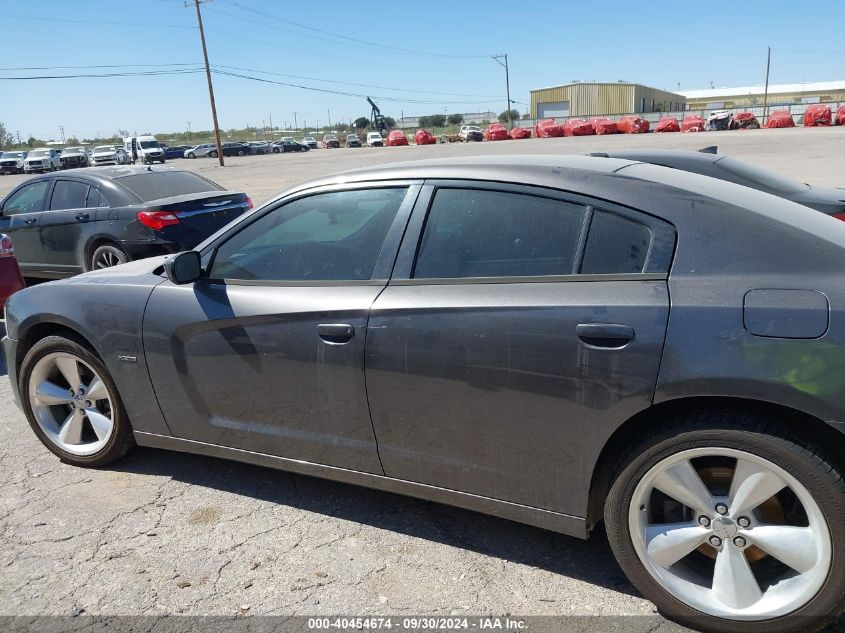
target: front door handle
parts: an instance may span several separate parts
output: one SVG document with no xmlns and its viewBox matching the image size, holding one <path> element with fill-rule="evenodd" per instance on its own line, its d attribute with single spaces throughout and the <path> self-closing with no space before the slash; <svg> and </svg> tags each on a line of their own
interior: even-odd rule
<svg viewBox="0 0 845 633">
<path fill-rule="evenodd" d="M 624 347 L 634 339 L 635 333 L 634 329 L 630 326 L 622 324 L 596 323 L 589 323 L 576 325 L 576 333 L 579 339 L 586 345 L 590 347 L 610 349 L 619 349 Z"/>
<path fill-rule="evenodd" d="M 88 220 L 90 216 L 89 215 L 88 213 L 79 213 L 74 216 L 77 221 L 81 221 Z"/>
<path fill-rule="evenodd" d="M 318 335 L 326 342 L 332 344 L 341 344 L 349 342 L 354 337 L 354 327 L 348 324 L 343 324 L 334 323 L 330 324 L 319 324 L 317 327 Z"/>
<path fill-rule="evenodd" d="M 24 224 L 27 225 L 31 225 L 37 223 L 38 219 L 36 218 L 31 218 L 24 220 Z"/>
</svg>

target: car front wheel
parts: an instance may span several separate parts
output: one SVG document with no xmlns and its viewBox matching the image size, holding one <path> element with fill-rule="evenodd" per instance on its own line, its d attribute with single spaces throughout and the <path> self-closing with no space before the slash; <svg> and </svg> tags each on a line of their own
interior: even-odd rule
<svg viewBox="0 0 845 633">
<path fill-rule="evenodd" d="M 35 433 L 45 446 L 64 461 L 79 466 L 100 466 L 118 459 L 134 446 L 130 424 L 116 387 L 102 361 L 87 348 L 75 341 L 59 336 L 50 336 L 38 341 L 27 353 L 21 366 L 20 383 L 21 399 L 26 416 Z"/>
<path fill-rule="evenodd" d="M 633 584 L 666 615 L 699 630 L 725 633 L 740 630 L 758 633 L 817 630 L 838 615 L 845 605 L 845 496 L 845 484 L 836 464 L 809 440 L 745 415 L 724 412 L 696 415 L 665 427 L 632 449 L 620 466 L 606 502 L 605 517 L 609 540 L 619 563 Z"/>
</svg>

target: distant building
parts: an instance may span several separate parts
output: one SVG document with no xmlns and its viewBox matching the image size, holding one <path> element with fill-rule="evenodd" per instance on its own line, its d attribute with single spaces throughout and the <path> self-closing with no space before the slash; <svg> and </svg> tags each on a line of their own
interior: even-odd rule
<svg viewBox="0 0 845 633">
<path fill-rule="evenodd" d="M 680 94 L 661 90 L 638 84 L 624 82 L 608 83 L 589 83 L 578 82 L 552 87 L 530 90 L 531 118 L 560 118 L 574 116 L 584 117 L 598 115 L 612 115 L 666 111 L 675 111 L 685 109 L 686 98 Z"/>
<path fill-rule="evenodd" d="M 845 81 L 829 81 L 827 82 L 780 84 L 770 84 L 768 88 L 768 105 L 796 105 L 845 101 Z M 686 99 L 687 110 L 699 110 L 759 106 L 763 106 L 765 85 L 754 85 L 756 86 L 679 91 Z"/>
<path fill-rule="evenodd" d="M 464 118 L 464 124 L 479 124 L 483 122 L 494 122 L 498 120 L 498 113 L 490 111 L 484 112 L 457 112 L 443 113 L 447 116 L 454 114 L 461 114 Z M 417 116 L 408 116 L 400 118 L 396 120 L 396 127 L 405 128 L 412 128 L 419 127 L 419 119 L 423 116 L 432 116 L 430 115 L 421 115 Z"/>
</svg>

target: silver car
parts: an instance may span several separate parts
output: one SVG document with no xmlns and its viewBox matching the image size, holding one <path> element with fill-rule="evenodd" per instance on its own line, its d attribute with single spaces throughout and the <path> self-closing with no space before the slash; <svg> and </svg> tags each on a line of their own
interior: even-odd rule
<svg viewBox="0 0 845 633">
<path fill-rule="evenodd" d="M 210 152 L 216 149 L 216 144 L 199 144 L 184 151 L 183 156 L 185 158 L 190 158 L 190 159 L 208 156 Z"/>
</svg>

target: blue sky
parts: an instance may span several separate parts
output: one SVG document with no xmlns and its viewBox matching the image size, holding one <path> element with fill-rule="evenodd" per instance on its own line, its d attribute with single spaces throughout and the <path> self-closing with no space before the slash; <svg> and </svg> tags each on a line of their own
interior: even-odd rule
<svg viewBox="0 0 845 633">
<path fill-rule="evenodd" d="M 578 80 L 613 81 L 622 79 L 671 90 L 748 85 L 763 83 L 767 45 L 773 47 L 771 83 L 807 82 L 844 79 L 842 27 L 845 22 L 845 4 L 825 3 L 822 13 L 802 12 L 799 3 L 782 1 L 731 3 L 695 8 L 676 3 L 603 2 L 571 8 L 566 2 L 530 3 L 467 0 L 387 3 L 267 0 L 213 0 L 202 5 L 210 62 L 221 71 L 348 94 L 315 91 L 216 74 L 214 80 L 221 128 L 263 124 L 293 125 L 295 111 L 299 125 L 343 121 L 370 114 L 363 95 L 373 95 L 383 112 L 390 116 L 505 109 L 504 71 L 488 56 L 508 52 L 511 74 L 511 96 L 525 112 L 530 89 Z M 202 59 L 194 9 L 180 0 L 0 0 L 0 24 L 4 25 L 1 77 L 119 72 L 150 72 L 197 69 Z M 0 81 L 0 119 L 10 131 L 43 138 L 58 137 L 60 124 L 68 137 L 113 133 L 119 129 L 139 132 L 211 128 L 211 120 L 204 73 L 124 77 Z M 139 65 L 123 68 L 6 69 L 19 67 L 86 66 L 96 65 Z"/>
</svg>

